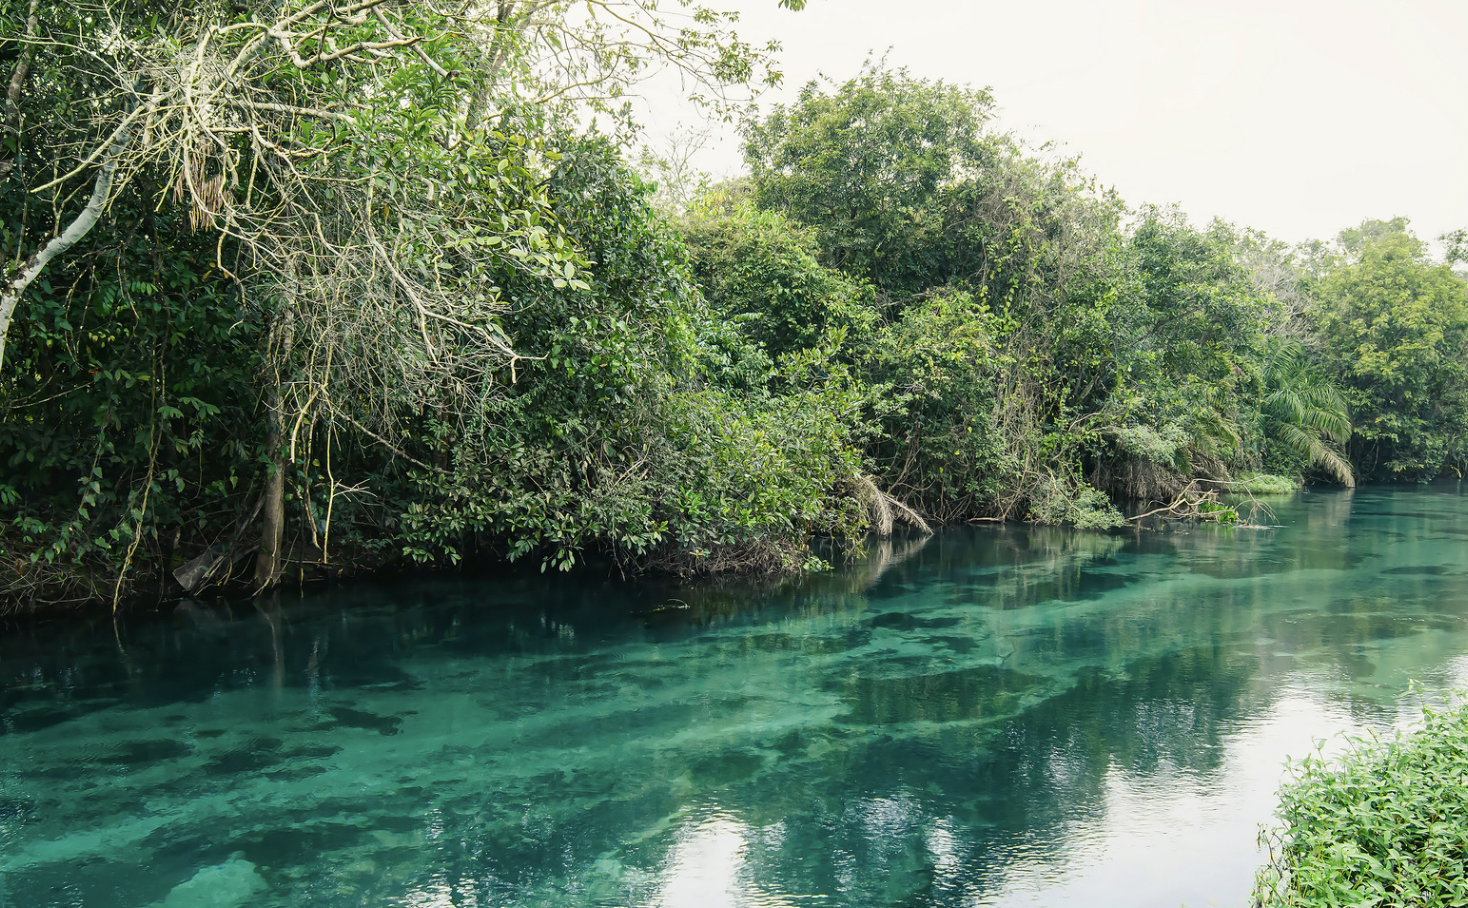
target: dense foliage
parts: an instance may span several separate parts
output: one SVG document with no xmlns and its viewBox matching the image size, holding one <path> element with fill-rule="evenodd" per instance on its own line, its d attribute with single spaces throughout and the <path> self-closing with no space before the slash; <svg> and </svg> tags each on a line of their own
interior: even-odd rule
<svg viewBox="0 0 1468 908">
<path fill-rule="evenodd" d="M 743 128 L 749 176 L 701 191 L 658 189 L 630 165 L 625 86 L 649 65 L 681 66 L 704 102 L 731 110 L 730 86 L 754 90 L 779 79 L 765 51 L 738 40 L 730 16 L 708 8 L 675 20 L 650 0 L 461 4 L 391 0 L 379 3 L 62 4 L 0 3 L 6 134 L 0 145 L 0 237 L 7 265 L 0 306 L 0 588 L 7 603 L 181 594 L 219 583 L 260 590 L 284 579 L 400 563 L 452 564 L 488 553 L 562 569 L 595 558 L 632 570 L 790 570 L 812 565 L 811 536 L 855 540 L 896 520 L 1017 519 L 1099 528 L 1121 525 L 1124 502 L 1219 520 L 1218 492 L 1312 479 L 1423 478 L 1463 468 L 1468 417 L 1468 285 L 1397 221 L 1371 222 L 1300 250 L 1221 223 L 1198 229 L 1172 208 L 1131 208 L 1069 161 L 994 130 L 991 96 L 869 64 L 848 83 L 806 86 L 792 104 L 748 111 Z"/>
<path fill-rule="evenodd" d="M 488 544 L 502 546 L 511 557 L 539 551 L 557 566 L 572 566 L 582 552 L 601 550 L 622 561 L 663 564 L 683 570 L 797 566 L 812 531 L 852 532 L 851 518 L 828 509 L 827 492 L 856 473 L 849 418 L 854 390 L 821 347 L 803 344 L 769 353 L 725 325 L 688 278 L 677 238 L 650 213 L 647 187 L 622 163 L 610 143 L 595 138 L 570 140 L 549 182 L 561 226 L 594 265 L 582 287 L 530 275 L 505 275 L 502 283 L 512 310 L 503 324 L 519 349 L 541 351 L 500 399 L 486 405 L 480 442 L 470 446 L 457 432 L 449 441 L 451 469 L 417 469 L 402 531 L 411 553 L 423 561 Z"/>
<path fill-rule="evenodd" d="M 1350 454 L 1362 472 L 1382 478 L 1429 478 L 1448 470 L 1460 474 L 1468 456 L 1468 290 L 1468 285 L 1445 265 L 1430 262 L 1424 244 L 1408 233 L 1404 219 L 1343 233 L 1341 258 L 1317 286 L 1322 303 L 1315 315 L 1317 329 L 1325 345 L 1324 360 L 1343 386 L 1356 423 Z"/>
<path fill-rule="evenodd" d="M 794 106 L 778 106 L 766 116 L 746 121 L 744 133 L 756 201 L 762 208 L 780 210 L 814 229 L 825 257 L 832 266 L 896 294 L 944 282 L 948 268 L 942 237 L 953 229 L 942 208 L 949 199 L 948 185 L 978 171 L 994 149 L 982 132 L 992 104 L 987 93 L 909 78 L 905 71 L 887 72 L 869 65 L 834 96 L 821 91 L 815 83 L 806 86 Z"/>
<path fill-rule="evenodd" d="M 1309 908 L 1344 905 L 1381 907 L 1468 904 L 1468 833 L 1463 822 L 1468 803 L 1468 712 L 1462 708 L 1424 711 L 1424 727 L 1415 734 L 1385 742 L 1360 742 L 1335 764 L 1314 756 L 1297 765 L 1294 778 L 1283 790 L 1278 815 L 1283 825 L 1268 835 L 1272 861 L 1259 875 L 1253 903 L 1260 908 Z"/>
</svg>

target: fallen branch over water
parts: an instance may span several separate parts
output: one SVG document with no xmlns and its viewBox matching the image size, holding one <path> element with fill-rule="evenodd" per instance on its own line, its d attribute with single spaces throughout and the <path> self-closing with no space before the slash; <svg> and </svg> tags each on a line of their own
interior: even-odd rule
<svg viewBox="0 0 1468 908">
<path fill-rule="evenodd" d="M 1257 523 L 1256 518 L 1262 513 L 1272 518 L 1273 511 L 1249 491 L 1245 483 L 1224 480 L 1194 479 L 1168 503 L 1127 519 L 1135 523 L 1156 516 L 1168 519 L 1223 523 L 1248 528 L 1260 528 L 1264 525 Z M 1250 501 L 1248 516 L 1243 515 L 1238 506 L 1225 503 L 1221 500 L 1222 491 L 1241 491 Z"/>
</svg>

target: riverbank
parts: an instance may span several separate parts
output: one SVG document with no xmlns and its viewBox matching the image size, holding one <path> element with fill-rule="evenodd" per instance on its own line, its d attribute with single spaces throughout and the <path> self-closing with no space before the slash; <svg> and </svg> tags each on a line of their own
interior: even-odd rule
<svg viewBox="0 0 1468 908">
<path fill-rule="evenodd" d="M 238 601 L 259 595 L 253 545 L 236 552 L 217 544 L 185 563 L 177 555 L 162 573 L 159 565 L 140 559 L 129 579 L 111 577 L 52 581 L 51 588 L 72 590 L 69 598 L 53 601 L 44 599 L 45 586 L 28 585 L 25 565 L 10 563 L 9 587 L 0 582 L 0 616 L 36 612 L 74 612 L 157 607 L 186 600 Z M 911 539 L 921 539 L 941 527 L 867 484 L 857 499 L 866 510 L 864 526 L 871 530 L 863 539 L 835 538 L 810 539 L 779 557 L 752 557 L 735 552 L 720 559 L 675 557 L 628 562 L 607 554 L 582 553 L 572 567 L 577 573 L 658 580 L 671 578 L 778 579 L 822 571 L 863 558 L 867 549 L 890 550 L 889 540 L 896 539 L 900 549 Z M 1167 501 L 1136 501 L 1115 509 L 1117 520 L 1083 532 L 1153 531 L 1173 521 L 1249 526 L 1273 521 L 1269 503 L 1300 491 L 1301 480 L 1261 473 L 1238 482 L 1196 482 L 1180 485 Z M 279 559 L 281 575 L 274 587 L 295 591 L 326 588 L 341 582 L 385 581 L 447 573 L 473 578 L 516 575 L 544 564 L 533 557 L 511 562 L 500 547 L 464 552 L 451 564 L 420 563 L 404 555 L 381 560 L 383 549 L 370 550 L 336 551 L 334 562 L 297 560 L 300 553 L 322 553 L 306 540 L 295 540 Z M 974 522 L 998 527 L 1013 521 L 986 519 Z M 6 561 L 0 561 L 0 581 L 6 580 Z M 15 590 L 27 590 L 24 599 Z"/>
<path fill-rule="evenodd" d="M 147 159 L 83 238 L 23 289 L 0 372 L 0 594 L 23 603 L 202 594 L 214 583 L 261 591 L 323 573 L 501 557 L 559 571 L 604 558 L 626 573 L 794 572 L 811 567 L 808 538 L 860 539 L 889 520 L 1021 522 L 1103 529 L 1126 523 L 1117 503 L 1140 499 L 1214 520 L 1232 513 L 1185 491 L 1263 473 L 1335 482 L 1423 480 L 1468 464 L 1468 396 L 1437 393 L 1467 386 L 1468 286 L 1400 221 L 1372 221 L 1298 250 L 1228 223 L 1194 226 L 1176 209 L 1130 206 L 1078 168 L 987 126 L 995 101 L 984 91 L 941 85 L 870 63 L 843 84 L 813 85 L 790 107 L 752 113 L 744 140 L 748 177 L 685 194 L 673 205 L 624 143 L 547 112 L 488 131 L 458 121 L 465 104 L 417 103 L 409 79 L 391 117 L 417 112 L 439 126 L 399 123 L 321 152 L 363 154 L 328 166 L 375 168 L 410 147 L 427 156 L 425 182 L 392 179 L 373 206 L 336 212 L 352 255 L 303 253 L 272 263 L 256 256 L 250 236 L 215 231 L 210 208 L 144 188 L 181 185 L 174 155 Z M 56 108 L 24 94 L 27 151 L 0 190 L 0 207 L 26 226 L 16 257 L 63 229 L 75 188 L 57 187 L 44 149 L 88 142 Z M 312 200 L 344 204 L 333 169 Z M 917 122 L 937 131 L 921 143 L 894 140 Z M 385 85 L 357 99 L 380 107 Z M 443 145 L 436 132 L 475 139 Z"/>
</svg>

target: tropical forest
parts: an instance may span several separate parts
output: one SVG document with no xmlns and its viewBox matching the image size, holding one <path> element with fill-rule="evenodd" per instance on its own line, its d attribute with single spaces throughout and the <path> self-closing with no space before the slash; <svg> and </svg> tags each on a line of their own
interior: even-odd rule
<svg viewBox="0 0 1468 908">
<path fill-rule="evenodd" d="M 784 79 L 777 47 L 742 40 L 736 13 L 681 0 L 0 0 L 0 614 L 43 617 L 0 652 L 0 905 L 774 905 L 806 886 L 821 905 L 958 905 L 1009 873 L 993 857 L 1020 840 L 1063 867 L 1062 827 L 1117 800 L 1116 768 L 1204 777 L 1229 767 L 1230 729 L 1265 719 L 1262 679 L 1333 678 L 1312 730 L 1410 725 L 1394 696 L 1468 649 L 1459 564 L 1468 506 L 1456 490 L 1468 461 L 1468 230 L 1424 237 L 1393 211 L 1303 244 L 1120 194 L 1081 158 L 1008 129 L 991 89 L 929 77 L 872 54 L 864 66 L 764 99 Z M 1460 792 L 1381 821 L 1377 872 L 1342 877 L 1370 844 L 1328 842 L 1319 803 L 1415 765 L 1460 778 L 1463 760 L 1408 740 L 1302 766 L 1267 856 L 1254 853 L 1256 814 L 1232 826 L 1259 905 L 1461 904 L 1464 872 L 1405 868 L 1401 830 L 1420 821 L 1427 854 L 1462 854 Z M 653 149 L 637 86 L 651 72 L 673 77 L 710 122 L 737 131 L 743 170 L 717 179 Z M 97 737 L 92 757 L 70 756 L 65 729 Z M 698 877 L 731 840 L 723 884 Z M 90 829 L 137 860 L 93 855 Z M 1463 721 L 1428 711 L 1429 727 L 1463 738 Z M 119 703 L 158 714 L 120 732 Z"/>
<path fill-rule="evenodd" d="M 1349 226 L 1331 241 L 1292 247 L 1233 224 L 1194 225 L 1172 208 L 1130 207 L 1074 162 L 1026 147 L 992 125 L 989 93 L 871 66 L 840 84 L 806 86 L 797 102 L 742 114 L 747 176 L 713 186 L 664 186 L 630 154 L 615 96 L 626 71 L 657 62 L 686 67 L 713 92 L 775 78 L 761 50 L 740 44 L 714 12 L 678 28 L 645 9 L 641 45 L 603 35 L 604 22 L 510 4 L 466 18 L 447 5 L 307 4 L 276 21 L 247 5 L 64 4 L 43 16 L 23 2 L 7 12 L 9 63 L 3 197 L 8 282 L 1 302 L 0 583 L 12 603 L 88 600 L 241 581 L 261 591 L 285 578 L 412 563 L 449 566 L 465 558 L 528 558 L 558 570 L 598 559 L 631 571 L 792 571 L 812 567 L 811 537 L 853 540 L 898 521 L 1011 520 L 1101 528 L 1122 525 L 1121 502 L 1172 505 L 1180 493 L 1259 483 L 1418 481 L 1459 472 L 1468 456 L 1468 284 L 1400 219 Z"/>
</svg>

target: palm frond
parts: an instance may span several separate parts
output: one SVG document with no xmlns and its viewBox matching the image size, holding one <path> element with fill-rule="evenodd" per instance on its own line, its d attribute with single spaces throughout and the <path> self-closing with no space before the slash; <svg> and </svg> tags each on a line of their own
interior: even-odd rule
<svg viewBox="0 0 1468 908">
<path fill-rule="evenodd" d="M 1354 476 L 1349 462 L 1339 453 L 1326 444 L 1318 434 L 1294 424 L 1277 422 L 1270 427 L 1276 441 L 1324 471 L 1334 479 L 1347 487 L 1355 487 Z"/>
<path fill-rule="evenodd" d="M 1313 462 L 1347 488 L 1353 488 L 1355 484 L 1354 476 L 1349 462 L 1337 452 L 1322 444 L 1317 451 L 1317 455 Z"/>
<path fill-rule="evenodd" d="M 1354 486 L 1354 478 L 1348 462 L 1325 442 L 1345 443 L 1352 433 L 1348 404 L 1336 385 L 1313 368 L 1302 345 L 1292 339 L 1277 338 L 1271 342 L 1265 356 L 1262 373 L 1265 389 L 1261 407 L 1268 420 L 1269 433 L 1281 443 L 1347 486 Z"/>
</svg>

